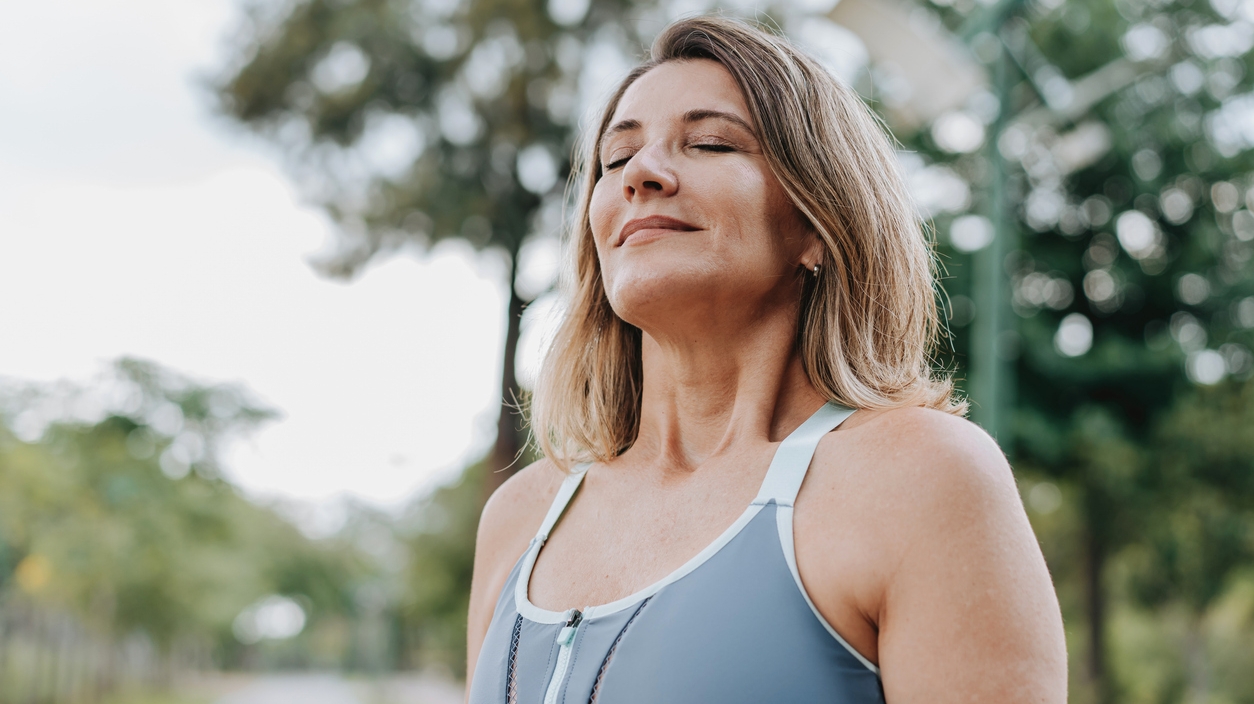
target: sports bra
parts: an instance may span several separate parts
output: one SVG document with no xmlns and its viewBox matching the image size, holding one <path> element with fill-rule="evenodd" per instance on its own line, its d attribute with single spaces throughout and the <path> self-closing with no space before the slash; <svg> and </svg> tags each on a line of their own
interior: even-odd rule
<svg viewBox="0 0 1254 704">
<path fill-rule="evenodd" d="M 560 612 L 541 609 L 528 600 L 528 584 L 539 552 L 582 481 L 588 466 L 581 466 L 564 480 L 535 538 L 513 568 L 501 592 L 477 662 L 469 699 L 470 704 L 761 704 L 765 702 L 856 704 L 884 703 L 878 668 L 856 651 L 827 623 L 803 588 L 797 569 L 793 540 L 793 505 L 819 440 L 854 411 L 828 403 L 794 431 L 779 445 L 756 498 L 738 519 L 713 542 L 671 574 L 639 592 L 607 604 Z"/>
</svg>

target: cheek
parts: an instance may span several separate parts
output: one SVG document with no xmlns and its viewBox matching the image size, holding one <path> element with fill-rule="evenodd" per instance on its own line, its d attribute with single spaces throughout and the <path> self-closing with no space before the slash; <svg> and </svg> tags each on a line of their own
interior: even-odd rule
<svg viewBox="0 0 1254 704">
<path fill-rule="evenodd" d="M 719 164 L 719 169 L 709 171 L 707 178 L 697 180 L 696 188 L 702 190 L 702 200 L 714 216 L 729 221 L 736 229 L 747 230 L 744 234 L 756 232 L 765 223 L 769 223 L 772 216 L 771 190 L 756 164 L 748 163 Z"/>
<path fill-rule="evenodd" d="M 772 175 L 753 164 L 741 164 L 720 175 L 717 189 L 711 189 L 707 202 L 726 228 L 726 238 L 720 243 L 733 250 L 727 255 L 742 258 L 775 271 L 779 265 L 776 261 L 787 248 L 785 241 L 792 233 L 791 203 L 775 183 Z"/>
<path fill-rule="evenodd" d="M 589 219 L 596 242 L 599 249 L 622 209 L 622 197 L 615 197 L 618 189 L 609 183 L 612 177 L 606 177 L 598 181 L 594 188 L 589 204 Z"/>
<path fill-rule="evenodd" d="M 765 167 L 754 174 L 752 186 L 746 189 L 745 201 L 753 203 L 751 214 L 746 210 L 746 215 L 753 218 L 760 231 L 771 234 L 761 244 L 777 258 L 790 259 L 798 255 L 797 246 L 802 243 L 806 228 L 803 217 L 774 176 Z"/>
</svg>

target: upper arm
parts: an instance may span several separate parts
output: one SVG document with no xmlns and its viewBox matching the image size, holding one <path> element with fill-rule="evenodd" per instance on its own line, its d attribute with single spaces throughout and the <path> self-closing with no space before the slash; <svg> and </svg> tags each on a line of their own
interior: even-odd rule
<svg viewBox="0 0 1254 704">
<path fill-rule="evenodd" d="M 1011 471 L 999 449 L 983 431 L 961 419 L 926 412 L 915 431 L 901 436 L 918 444 L 899 459 L 909 465 L 904 474 L 913 486 L 902 487 L 899 539 L 893 547 L 895 562 L 888 573 L 879 616 L 879 654 L 886 699 L 901 702 L 1066 702 L 1066 653 L 1060 613 L 1046 565 L 1021 503 Z"/>
<path fill-rule="evenodd" d="M 477 534 L 467 626 L 467 685 L 471 682 L 480 649 L 492 618 L 496 602 L 514 564 L 527 547 L 541 523 L 551 501 L 563 479 L 562 472 L 546 460 L 541 460 L 521 470 L 501 485 L 487 501 L 481 515 Z"/>
</svg>

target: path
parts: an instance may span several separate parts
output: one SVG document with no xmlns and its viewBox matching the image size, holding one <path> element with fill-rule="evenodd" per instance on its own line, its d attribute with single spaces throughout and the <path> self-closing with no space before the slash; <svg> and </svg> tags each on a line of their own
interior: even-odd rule
<svg viewBox="0 0 1254 704">
<path fill-rule="evenodd" d="M 333 673 L 289 673 L 257 676 L 233 691 L 215 700 L 213 704 L 461 704 L 463 697 L 462 686 L 435 677 L 416 675 L 394 676 L 372 680 L 348 679 Z"/>
</svg>

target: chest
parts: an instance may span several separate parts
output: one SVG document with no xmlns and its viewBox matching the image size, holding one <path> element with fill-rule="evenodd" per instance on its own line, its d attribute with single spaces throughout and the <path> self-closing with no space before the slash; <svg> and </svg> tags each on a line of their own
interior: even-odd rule
<svg viewBox="0 0 1254 704">
<path fill-rule="evenodd" d="M 528 588 L 531 601 L 539 607 L 558 611 L 614 602 L 667 578 L 723 537 L 745 512 L 758 492 L 762 472 L 746 472 L 738 476 L 729 472 L 724 481 L 667 487 L 621 486 L 589 477 L 536 560 Z M 868 615 L 878 613 L 886 552 L 878 548 L 875 507 L 874 467 L 855 460 L 841 467 L 816 469 L 808 478 L 796 500 L 792 527 L 793 553 L 803 587 L 819 613 L 858 650 L 875 661 L 878 653 L 876 625 Z M 776 545 L 775 554 L 783 554 L 784 545 Z"/>
<path fill-rule="evenodd" d="M 623 487 L 599 486 L 590 477 L 537 558 L 529 588 L 531 600 L 540 607 L 558 610 L 611 602 L 638 591 L 665 577 L 712 543 L 740 517 L 753 498 L 756 487 L 747 482 L 699 483 L 668 487 Z"/>
<path fill-rule="evenodd" d="M 739 518 L 721 548 L 698 556 L 696 566 L 685 565 L 679 578 L 666 579 L 622 600 L 586 607 L 581 614 L 557 612 L 534 605 L 513 588 L 524 583 L 537 543 L 533 545 L 508 583 L 485 642 L 469 698 L 475 704 L 499 701 L 553 704 L 560 702 L 672 702 L 682 704 L 716 701 L 734 704 L 768 701 L 837 701 L 852 704 L 883 704 L 877 670 L 826 629 L 807 604 L 781 551 L 779 532 L 792 511 L 771 502 L 753 506 Z"/>
</svg>

